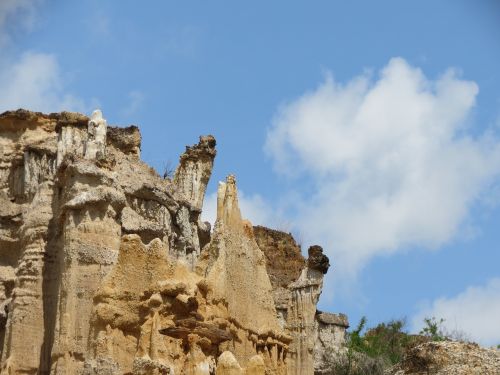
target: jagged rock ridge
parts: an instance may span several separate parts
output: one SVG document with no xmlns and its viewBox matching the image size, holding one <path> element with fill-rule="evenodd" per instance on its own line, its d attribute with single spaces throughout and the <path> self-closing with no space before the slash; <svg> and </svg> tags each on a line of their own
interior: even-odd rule
<svg viewBox="0 0 500 375">
<path fill-rule="evenodd" d="M 68 112 L 48 114 L 19 110 L 0 114 L 0 322 L 1 374 L 311 374 L 322 366 L 323 353 L 340 348 L 348 322 L 345 317 L 316 311 L 316 306 L 329 262 L 319 246 L 312 247 L 306 262 L 291 235 L 261 227 L 255 227 L 241 218 L 234 175 L 219 185 L 217 215 L 214 230 L 200 219 L 204 196 L 214 163 L 216 140 L 211 136 L 200 137 L 199 144 L 186 148 L 172 179 L 162 177 L 140 160 L 141 137 L 137 126 L 122 128 L 109 126 L 99 110 L 90 117 Z"/>
</svg>

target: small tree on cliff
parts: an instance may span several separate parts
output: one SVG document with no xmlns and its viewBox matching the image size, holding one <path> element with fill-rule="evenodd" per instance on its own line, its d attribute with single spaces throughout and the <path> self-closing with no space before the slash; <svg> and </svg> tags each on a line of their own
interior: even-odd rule
<svg viewBox="0 0 500 375">
<path fill-rule="evenodd" d="M 419 333 L 424 336 L 428 337 L 432 341 L 444 341 L 449 339 L 445 333 L 443 327 L 443 323 L 446 321 L 442 318 L 438 320 L 434 317 L 430 318 L 425 318 L 424 321 L 425 325 Z"/>
</svg>

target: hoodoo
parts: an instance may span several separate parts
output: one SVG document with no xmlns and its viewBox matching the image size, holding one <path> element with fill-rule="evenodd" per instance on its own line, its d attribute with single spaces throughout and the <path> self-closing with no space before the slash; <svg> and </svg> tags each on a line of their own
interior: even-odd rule
<svg viewBox="0 0 500 375">
<path fill-rule="evenodd" d="M 186 148 L 172 179 L 162 177 L 140 159 L 141 136 L 138 127 L 110 127 L 98 109 L 90 117 L 66 112 L 47 114 L 18 110 L 0 114 L 0 322 L 1 374 L 197 374 L 287 374 L 308 375 L 325 373 L 324 355 L 340 349 L 348 323 L 346 316 L 319 312 L 316 307 L 329 261 L 320 246 L 311 246 L 307 260 L 302 257 L 300 248 L 290 234 L 258 226 L 242 219 L 235 177 L 231 175 L 219 185 L 215 227 L 200 220 L 203 201 L 216 156 L 216 139 L 211 136 L 201 136 L 198 144 Z"/>
</svg>

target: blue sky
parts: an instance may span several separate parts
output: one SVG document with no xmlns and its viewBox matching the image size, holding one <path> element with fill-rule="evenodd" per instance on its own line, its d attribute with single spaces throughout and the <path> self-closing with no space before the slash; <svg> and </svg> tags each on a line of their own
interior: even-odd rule
<svg viewBox="0 0 500 375">
<path fill-rule="evenodd" d="M 411 330 L 417 330 L 424 316 L 445 317 L 449 330 L 458 329 L 487 346 L 500 343 L 500 211 L 497 206 L 500 199 L 500 3 L 496 1 L 356 1 L 276 2 L 126 1 L 1 0 L 0 5 L 0 111 L 21 107 L 49 112 L 70 109 L 87 113 L 99 106 L 110 124 L 139 124 L 143 137 L 142 158 L 160 171 L 167 161 L 176 162 L 185 145 L 195 143 L 199 135 L 213 133 L 218 140 L 218 154 L 206 204 L 206 218 L 213 218 L 215 184 L 229 173 L 237 175 L 243 214 L 253 221 L 294 232 L 304 246 L 321 243 L 331 258 L 332 267 L 322 296 L 321 309 L 347 313 L 354 324 L 365 314 L 372 325 L 387 319 L 406 317 Z"/>
</svg>

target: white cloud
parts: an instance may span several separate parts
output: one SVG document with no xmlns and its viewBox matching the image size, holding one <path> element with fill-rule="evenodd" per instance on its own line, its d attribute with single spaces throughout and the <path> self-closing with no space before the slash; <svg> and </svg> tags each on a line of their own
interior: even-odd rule
<svg viewBox="0 0 500 375">
<path fill-rule="evenodd" d="M 391 253 L 415 245 L 436 248 L 455 237 L 464 222 L 471 206 L 500 174 L 500 142 L 490 132 L 478 137 L 467 135 L 466 121 L 475 103 L 478 88 L 475 83 L 461 79 L 455 70 L 449 70 L 437 80 L 428 80 L 421 71 L 400 58 L 393 58 L 376 79 L 365 73 L 342 86 L 330 76 L 315 90 L 283 106 L 279 111 L 268 134 L 265 149 L 274 160 L 276 168 L 279 172 L 311 181 L 314 187 L 312 196 L 304 196 L 297 210 L 297 221 L 299 228 L 308 241 L 321 242 L 337 264 L 342 264 L 336 271 L 353 274 L 375 255 Z"/>
<path fill-rule="evenodd" d="M 3 52 L 0 56 L 0 111 L 11 110 L 19 108 L 48 112 L 68 110 L 82 111 L 86 109 L 81 100 L 66 92 L 65 77 L 61 70 L 55 55 L 41 52 L 26 51 L 19 56 L 11 52 L 12 41 L 10 37 L 14 31 L 31 31 L 34 25 L 37 8 L 44 0 L 1 0 L 0 5 L 0 47 Z"/>
<path fill-rule="evenodd" d="M 0 75 L 0 111 L 15 109 L 22 107 L 27 109 L 48 112 L 64 110 L 82 110 L 84 106 L 81 100 L 65 92 L 64 81 L 61 71 L 56 58 L 54 55 L 42 53 L 26 52 L 16 61 L 0 61 L 2 68 Z"/>
<path fill-rule="evenodd" d="M 462 331 L 473 340 L 485 346 L 496 345 L 500 343 L 500 326 L 499 322 L 500 312 L 500 278 L 493 278 L 485 286 L 471 286 L 461 293 L 454 297 L 448 298 L 443 297 L 436 300 L 429 306 L 424 308 L 415 315 L 412 320 L 413 330 L 417 333 L 422 327 L 423 318 L 434 317 L 438 319 L 445 319 L 443 325 L 447 330 L 452 332 L 456 330 Z"/>
<path fill-rule="evenodd" d="M 254 225 L 258 225 L 275 226 L 278 218 L 276 213 L 272 209 L 270 205 L 264 201 L 264 200 L 260 195 L 256 194 L 248 196 L 242 191 L 238 189 L 238 198 L 241 215 L 245 219 L 249 220 Z M 202 220 L 210 222 L 213 228 L 216 219 L 217 207 L 217 192 L 214 192 L 205 197 L 202 213 Z"/>
<path fill-rule="evenodd" d="M 15 27 L 27 30 L 32 29 L 34 23 L 36 6 L 42 1 L 40 0 L 2 0 L 0 3 L 0 47 L 9 41 L 9 35 L 7 31 L 8 26 L 14 25 Z M 8 22 L 14 19 L 17 22 Z"/>
</svg>

